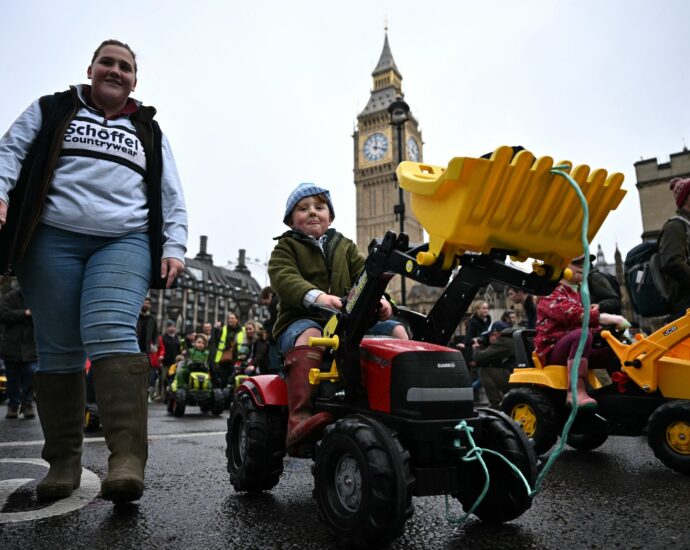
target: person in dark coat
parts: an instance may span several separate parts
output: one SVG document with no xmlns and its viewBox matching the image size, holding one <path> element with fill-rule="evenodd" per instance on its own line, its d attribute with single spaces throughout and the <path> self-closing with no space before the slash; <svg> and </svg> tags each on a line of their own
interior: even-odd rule
<svg viewBox="0 0 690 550">
<path fill-rule="evenodd" d="M 611 281 L 608 275 L 600 271 L 592 265 L 596 258 L 594 255 L 590 255 L 590 269 L 587 281 L 588 281 L 591 303 L 599 305 L 599 312 L 620 315 L 622 310 L 620 288 Z"/>
<path fill-rule="evenodd" d="M 534 297 L 526 292 L 524 289 L 517 287 L 508 287 L 506 292 L 507 298 L 516 304 L 521 304 L 524 310 L 525 318 L 521 323 L 525 328 L 534 329 L 536 325 L 537 312 Z"/>
<path fill-rule="evenodd" d="M 268 347 L 268 358 L 267 373 L 280 373 L 280 360 L 276 341 L 273 337 L 273 327 L 277 318 L 278 312 L 278 298 L 269 285 L 262 289 L 260 298 L 261 304 L 267 306 L 269 317 L 264 323 L 265 336 Z"/>
<path fill-rule="evenodd" d="M 484 345 L 478 342 L 474 344 L 474 360 L 479 370 L 479 379 L 486 392 L 490 408 L 498 409 L 504 395 L 508 392 L 510 375 L 515 365 L 515 354 L 513 340 L 513 333 L 520 327 L 512 327 L 502 321 L 495 321 L 491 327 L 487 336 L 489 341 Z"/>
<path fill-rule="evenodd" d="M 24 297 L 20 290 L 16 289 L 4 294 L 0 300 L 0 323 L 4 325 L 4 331 L 0 347 L 0 356 L 6 365 L 8 405 L 6 419 L 16 419 L 20 413 L 27 419 L 31 419 L 35 417 L 32 392 L 33 382 L 33 375 L 38 369 L 36 346 L 34 339 L 34 329 L 31 311 L 26 305 Z"/>
<path fill-rule="evenodd" d="M 473 356 L 473 346 L 482 333 L 488 330 L 491 324 L 491 318 L 489 314 L 489 308 L 486 302 L 481 301 L 476 303 L 472 315 L 468 321 L 465 334 L 465 344 L 464 351 L 466 355 L 466 359 L 469 366 L 474 367 Z"/>
<path fill-rule="evenodd" d="M 666 221 L 658 238 L 658 247 L 661 263 L 661 268 L 666 277 L 667 283 L 671 291 L 670 302 L 673 308 L 670 314 L 670 319 L 675 319 L 683 315 L 690 306 L 690 263 L 689 252 L 690 198 L 690 178 L 674 178 L 670 183 L 670 189 L 672 190 L 677 207 L 676 216 Z"/>
</svg>

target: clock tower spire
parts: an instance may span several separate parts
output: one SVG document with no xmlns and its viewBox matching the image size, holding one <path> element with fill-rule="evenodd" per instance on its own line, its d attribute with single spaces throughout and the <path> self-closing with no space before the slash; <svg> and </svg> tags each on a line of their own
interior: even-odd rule
<svg viewBox="0 0 690 550">
<path fill-rule="evenodd" d="M 394 209 L 399 200 L 398 182 L 395 173 L 399 159 L 417 161 L 422 161 L 422 139 L 417 120 L 409 113 L 402 129 L 402 141 L 398 144 L 398 135 L 394 130 L 388 108 L 397 98 L 403 99 L 402 76 L 395 62 L 390 47 L 386 28 L 383 47 L 379 60 L 372 73 L 373 85 L 367 104 L 357 118 L 357 127 L 353 135 L 354 143 L 354 182 L 356 187 L 357 243 L 362 253 L 366 255 L 369 242 L 375 238 L 382 238 L 387 230 L 398 231 L 399 225 Z M 409 237 L 411 243 L 422 243 L 424 238 L 422 227 L 411 212 L 408 193 L 404 191 L 405 211 L 405 232 Z M 396 300 L 400 300 L 400 282 L 397 276 L 389 286 L 389 291 Z"/>
</svg>

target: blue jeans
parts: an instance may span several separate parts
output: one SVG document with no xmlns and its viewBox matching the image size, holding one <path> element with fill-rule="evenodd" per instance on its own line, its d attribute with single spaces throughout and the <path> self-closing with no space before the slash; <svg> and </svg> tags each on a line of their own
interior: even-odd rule
<svg viewBox="0 0 690 550">
<path fill-rule="evenodd" d="M 33 374 L 38 368 L 38 362 L 11 361 L 7 360 L 5 362 L 7 382 L 7 391 L 8 401 L 10 405 L 19 407 L 22 404 L 33 404 L 32 386 Z"/>
<path fill-rule="evenodd" d="M 86 356 L 92 361 L 114 355 L 139 353 L 136 332 L 136 324 L 140 309 L 150 285 L 151 271 L 148 233 L 136 233 L 118 237 L 104 237 L 81 234 L 39 224 L 33 236 L 25 257 L 15 268 L 20 284 L 33 317 L 39 363 L 39 372 L 64 373 L 84 371 Z"/>
</svg>

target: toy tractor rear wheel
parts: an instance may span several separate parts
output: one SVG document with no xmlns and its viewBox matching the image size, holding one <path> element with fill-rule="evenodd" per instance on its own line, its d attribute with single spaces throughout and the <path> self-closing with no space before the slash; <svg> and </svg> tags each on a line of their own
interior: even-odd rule
<svg viewBox="0 0 690 550">
<path fill-rule="evenodd" d="M 414 482 L 410 467 L 410 455 L 401 445 L 396 434 L 380 422 L 362 415 L 353 415 L 341 419 L 326 427 L 323 438 L 317 445 L 313 471 L 315 482 L 313 493 L 318 505 L 320 516 L 334 536 L 348 548 L 360 548 L 379 547 L 396 538 L 402 533 L 406 521 L 412 514 L 412 489 Z"/>
<path fill-rule="evenodd" d="M 683 474 L 690 474 L 690 401 L 678 400 L 665 403 L 657 408 L 650 417 L 648 427 L 648 442 L 656 457 L 669 467 Z"/>
<path fill-rule="evenodd" d="M 226 442 L 227 467 L 232 485 L 236 491 L 257 492 L 271 489 L 278 483 L 283 470 L 283 461 L 286 451 L 285 443 L 287 428 L 287 417 L 281 407 L 271 406 L 257 407 L 249 394 L 243 392 L 231 405 Z"/>
<path fill-rule="evenodd" d="M 487 467 L 489 476 L 489 488 L 484 498 L 473 512 L 479 519 L 486 523 L 499 524 L 516 518 L 530 508 L 532 501 L 529 491 L 522 480 L 504 460 L 493 454 L 485 452 L 481 455 Z M 521 429 L 506 414 L 490 409 L 479 409 L 478 413 L 481 421 L 481 440 L 474 439 L 478 447 L 492 450 L 502 455 L 517 467 L 532 488 L 537 478 L 537 460 L 531 443 Z M 463 471 L 464 489 L 455 496 L 461 503 L 465 511 L 470 510 L 480 496 L 484 486 L 486 477 L 479 460 L 466 462 L 467 466 Z"/>
<path fill-rule="evenodd" d="M 588 451 L 593 450 L 601 446 L 608 438 L 608 434 L 590 433 L 575 433 L 571 431 L 566 439 L 567 445 L 578 451 Z"/>
<path fill-rule="evenodd" d="M 210 409 L 213 415 L 218 416 L 222 414 L 224 409 L 224 398 L 222 390 L 217 388 L 212 390 L 211 397 L 211 407 Z"/>
<path fill-rule="evenodd" d="M 501 410 L 519 424 L 528 438 L 533 441 L 535 453 L 539 455 L 546 453 L 556 442 L 559 434 L 560 428 L 557 411 L 551 398 L 543 389 L 531 387 L 518 387 L 510 390 L 505 396 L 501 404 Z"/>
<path fill-rule="evenodd" d="M 175 394 L 173 408 L 173 415 L 176 417 L 181 417 L 184 415 L 186 407 L 186 394 L 184 389 L 178 389 Z"/>
</svg>

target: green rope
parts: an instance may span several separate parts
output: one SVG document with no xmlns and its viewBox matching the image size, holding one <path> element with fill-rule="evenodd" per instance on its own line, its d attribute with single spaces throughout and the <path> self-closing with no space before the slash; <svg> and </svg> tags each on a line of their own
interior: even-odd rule
<svg viewBox="0 0 690 550">
<path fill-rule="evenodd" d="M 457 424 L 454 429 L 465 432 L 470 445 L 468 453 L 462 458 L 463 462 L 479 461 L 485 476 L 485 480 L 482 491 L 469 510 L 458 518 L 451 517 L 449 496 L 445 494 L 446 508 L 446 518 L 449 523 L 462 524 L 473 513 L 486 496 L 490 483 L 490 475 L 482 454 L 486 452 L 499 457 L 510 466 L 522 481 L 530 497 L 537 495 L 540 491 L 542 483 L 544 478 L 564 449 L 569 432 L 577 414 L 578 405 L 576 388 L 578 377 L 578 369 L 571 369 L 570 382 L 572 397 L 572 408 L 561 434 L 559 443 L 549 457 L 537 479 L 533 490 L 521 471 L 503 455 L 492 450 L 478 447 L 471 434 L 473 430 L 464 420 Z M 587 237 L 587 232 L 589 224 L 589 211 L 587 201 L 578 184 L 565 170 L 571 167 L 567 165 L 559 165 L 552 168 L 551 173 L 562 176 L 574 190 L 581 203 L 583 211 L 583 220 L 581 228 L 581 238 L 585 260 L 583 264 L 583 279 L 580 291 L 584 310 L 581 335 L 573 362 L 575 365 L 580 363 L 588 335 L 589 322 L 590 296 L 588 285 L 589 263 L 589 243 Z M 460 440 L 456 439 L 454 443 L 455 448 L 460 448 Z"/>
<path fill-rule="evenodd" d="M 565 178 L 573 189 L 581 203 L 583 211 L 583 220 L 581 228 L 581 238 L 585 260 L 583 264 L 583 277 L 580 292 L 582 298 L 583 314 L 581 335 L 573 362 L 576 366 L 580 363 L 588 335 L 589 323 L 589 311 L 591 302 L 588 284 L 588 278 L 590 267 L 589 257 L 590 253 L 587 232 L 589 224 L 589 211 L 587 201 L 578 184 L 564 169 L 570 167 L 564 164 L 553 168 L 551 172 Z M 569 432 L 577 414 L 577 393 L 576 389 L 578 377 L 578 369 L 572 368 L 570 375 L 570 385 L 572 397 L 572 408 L 561 434 L 560 440 L 554 451 L 550 455 L 545 466 L 540 473 L 535 483 L 533 494 L 537 494 L 541 489 L 541 485 L 545 476 L 564 449 Z"/>
</svg>

